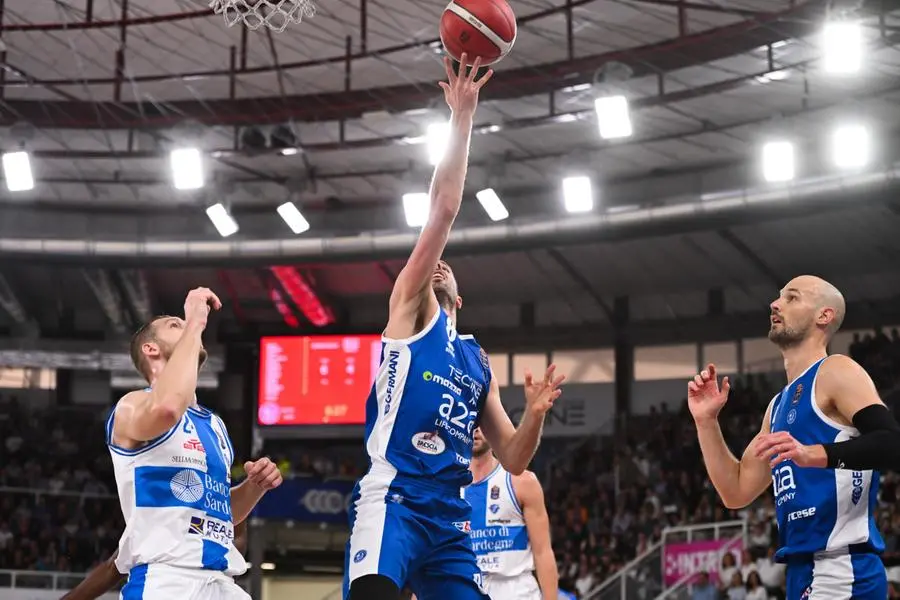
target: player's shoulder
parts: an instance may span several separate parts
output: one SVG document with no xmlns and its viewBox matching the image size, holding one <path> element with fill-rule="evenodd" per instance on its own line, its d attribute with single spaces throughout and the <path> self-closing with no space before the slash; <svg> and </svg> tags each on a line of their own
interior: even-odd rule
<svg viewBox="0 0 900 600">
<path fill-rule="evenodd" d="M 819 366 L 818 375 L 828 380 L 835 379 L 840 379 L 848 377 L 868 376 L 864 368 L 856 361 L 850 357 L 842 354 L 832 354 L 825 358 Z"/>
<path fill-rule="evenodd" d="M 145 401 L 150 396 L 150 388 L 144 388 L 142 389 L 129 391 L 118 400 L 114 408 L 116 412 L 123 408 L 133 407 Z"/>
<path fill-rule="evenodd" d="M 535 473 L 529 470 L 525 470 L 520 475 L 509 474 L 513 484 L 517 496 L 519 496 L 523 493 L 534 492 L 540 492 L 542 489 L 540 482 Z"/>
</svg>

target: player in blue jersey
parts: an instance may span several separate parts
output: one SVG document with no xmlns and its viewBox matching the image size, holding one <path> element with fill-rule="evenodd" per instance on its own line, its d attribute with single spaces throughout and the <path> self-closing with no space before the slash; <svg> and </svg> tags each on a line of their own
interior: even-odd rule
<svg viewBox="0 0 900 600">
<path fill-rule="evenodd" d="M 121 593 L 123 600 L 171 600 L 237 600 L 250 598 L 231 578 L 246 572 L 246 563 L 234 545 L 234 524 L 244 520 L 265 492 L 281 483 L 281 474 L 268 458 L 245 464 L 248 479 L 232 489 L 230 475 L 234 452 L 222 419 L 196 402 L 197 376 L 206 356 L 201 337 L 211 308 L 222 307 L 216 295 L 206 288 L 193 289 L 185 299 L 185 319 L 170 316 L 158 317 L 141 328 L 132 338 L 131 355 L 135 366 L 151 387 L 128 393 L 116 404 L 107 423 L 107 444 L 111 454 L 125 526 L 115 559 L 116 569 L 130 576 Z"/>
<path fill-rule="evenodd" d="M 445 63 L 448 81 L 440 83 L 451 111 L 451 136 L 445 156 L 434 172 L 430 193 L 430 214 L 416 245 L 396 281 L 390 298 L 388 322 L 383 334 L 382 361 L 366 406 L 365 444 L 370 463 L 367 473 L 357 484 L 350 512 L 351 535 L 346 548 L 344 594 L 350 600 L 397 600 L 403 587 L 411 588 L 418 600 L 470 600 L 486 598 L 480 586 L 481 577 L 469 539 L 471 508 L 461 496 L 461 488 L 471 482 L 469 468 L 475 424 L 479 424 L 502 466 L 515 475 L 523 473 L 537 448 L 546 412 L 560 393 L 561 377 L 555 377 L 552 365 L 541 381 L 526 377 L 526 409 L 518 429 L 511 423 L 500 401 L 498 384 L 492 376 L 487 355 L 472 337 L 458 334 L 454 323 L 462 303 L 452 269 L 440 259 L 462 199 L 473 119 L 481 87 L 491 78 L 491 70 L 477 81 L 478 59 L 468 74 L 463 67 L 457 76 L 449 59 Z"/>
<path fill-rule="evenodd" d="M 688 404 L 696 424 L 703 457 L 712 482 L 726 506 L 735 509 L 747 506 L 771 485 L 774 492 L 780 543 L 775 559 L 787 564 L 787 600 L 884 600 L 887 596 L 886 572 L 879 556 L 885 546 L 874 519 L 880 470 L 900 467 L 900 425 L 880 399 L 871 378 L 854 360 L 842 355 L 827 356 L 827 345 L 840 326 L 845 314 L 844 297 L 833 285 L 817 277 L 803 276 L 791 280 L 772 304 L 769 338 L 781 351 L 789 384 L 768 404 L 760 431 L 738 460 L 728 450 L 716 417 L 726 402 L 730 385 L 726 376 L 720 387 L 714 365 L 710 365 L 688 383 Z"/>
</svg>

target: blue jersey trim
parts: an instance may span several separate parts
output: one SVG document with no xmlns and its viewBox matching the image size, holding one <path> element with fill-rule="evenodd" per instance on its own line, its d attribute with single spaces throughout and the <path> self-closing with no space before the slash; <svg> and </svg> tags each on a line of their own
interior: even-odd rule
<svg viewBox="0 0 900 600">
<path fill-rule="evenodd" d="M 487 475 L 481 479 L 477 481 L 473 481 L 469 486 L 474 486 L 482 484 L 489 480 L 501 467 L 500 463 L 498 462 L 494 469 Z"/>
<path fill-rule="evenodd" d="M 122 456 L 136 456 L 153 449 L 159 446 L 171 437 L 181 423 L 181 421 L 165 433 L 148 441 L 147 445 L 141 447 L 136 449 L 127 449 L 114 444 L 112 441 L 112 437 L 116 407 L 114 406 L 107 421 L 106 428 L 106 442 L 111 451 Z"/>
<path fill-rule="evenodd" d="M 517 498 L 515 492 L 514 487 L 512 483 L 512 475 L 508 472 L 506 472 L 506 483 L 509 495 L 516 511 L 521 515 L 523 515 L 523 512 L 520 506 Z"/>
</svg>

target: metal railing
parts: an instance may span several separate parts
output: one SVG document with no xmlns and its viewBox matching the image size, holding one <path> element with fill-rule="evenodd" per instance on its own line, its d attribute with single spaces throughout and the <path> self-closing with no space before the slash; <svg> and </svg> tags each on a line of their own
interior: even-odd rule
<svg viewBox="0 0 900 600">
<path fill-rule="evenodd" d="M 62 490 L 56 491 L 44 488 L 6 487 L 0 486 L 0 494 L 22 494 L 39 496 L 68 497 L 76 497 L 82 499 L 102 499 L 117 500 L 118 497 L 114 494 L 108 493 L 101 493 L 81 492 L 70 490 Z"/>
<path fill-rule="evenodd" d="M 9 588 L 52 590 L 66 591 L 76 586 L 87 575 L 83 573 L 72 573 L 41 571 L 15 570 L 0 570 L 0 589 Z M 0 592 L 0 597 L 4 596 Z"/>
<path fill-rule="evenodd" d="M 686 573 L 686 574 L 656 597 L 656 600 L 685 600 L 689 598 L 691 593 L 690 587 L 699 574 L 698 572 Z M 721 564 L 722 558 L 726 552 L 730 552 L 734 549 L 739 549 L 743 544 L 745 537 L 743 533 L 733 536 L 717 553 L 717 559 L 716 564 Z"/>
<path fill-rule="evenodd" d="M 661 585 L 662 577 L 662 556 L 663 542 L 655 543 L 613 575 L 586 594 L 584 600 L 618 600 L 651 598 L 648 594 L 653 588 Z"/>
<path fill-rule="evenodd" d="M 734 520 L 720 522 L 672 527 L 664 529 L 660 541 L 656 542 L 617 572 L 593 589 L 585 596 L 585 600 L 648 600 L 664 593 L 665 545 L 669 543 L 677 543 L 720 539 L 726 535 L 730 535 L 730 539 L 746 540 L 748 533 L 748 524 L 746 520 Z"/>
</svg>

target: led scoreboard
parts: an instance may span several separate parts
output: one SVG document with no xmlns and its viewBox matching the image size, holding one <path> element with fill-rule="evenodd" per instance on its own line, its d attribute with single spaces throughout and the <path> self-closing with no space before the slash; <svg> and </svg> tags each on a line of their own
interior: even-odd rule
<svg viewBox="0 0 900 600">
<path fill-rule="evenodd" d="M 361 425 L 365 423 L 365 402 L 371 388 L 380 361 L 381 335 L 328 335 L 321 336 L 265 337 L 261 339 L 260 354 L 260 368 L 257 417 L 259 425 Z"/>
</svg>

